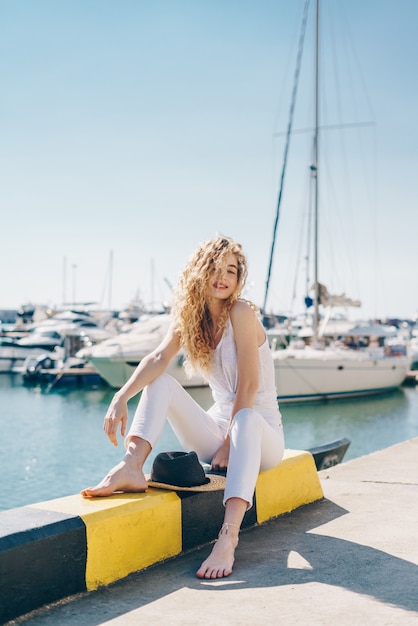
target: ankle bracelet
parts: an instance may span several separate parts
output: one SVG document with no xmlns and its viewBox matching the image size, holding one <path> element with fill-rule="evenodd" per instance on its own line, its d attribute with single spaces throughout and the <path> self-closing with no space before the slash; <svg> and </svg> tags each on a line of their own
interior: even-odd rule
<svg viewBox="0 0 418 626">
<path fill-rule="evenodd" d="M 238 529 L 238 533 L 240 530 L 240 526 L 230 523 L 224 522 L 221 527 L 219 534 L 221 534 L 223 530 L 225 530 L 225 534 L 228 534 L 229 528 L 230 527 L 232 527 Z"/>
</svg>

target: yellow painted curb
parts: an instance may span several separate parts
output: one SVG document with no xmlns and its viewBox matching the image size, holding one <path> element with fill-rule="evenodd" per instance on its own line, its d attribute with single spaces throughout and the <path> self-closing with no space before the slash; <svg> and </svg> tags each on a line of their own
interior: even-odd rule
<svg viewBox="0 0 418 626">
<path fill-rule="evenodd" d="M 118 494 L 105 498 L 86 499 L 79 495 L 70 496 L 31 505 L 31 507 L 76 515 L 81 517 L 86 526 L 87 542 L 86 587 L 91 591 L 102 585 L 108 584 L 157 562 L 178 554 L 182 551 L 181 499 L 173 492 L 151 489 L 142 494 Z"/>
<path fill-rule="evenodd" d="M 281 463 L 273 469 L 260 473 L 257 482 L 255 491 L 257 522 L 261 523 L 272 518 L 291 511 L 301 506 L 323 498 L 324 496 L 313 457 L 309 452 L 286 449 Z"/>
<path fill-rule="evenodd" d="M 119 494 L 104 498 L 85 499 L 79 494 L 34 504 L 28 507 L 76 516 L 82 519 L 86 528 L 87 557 L 85 578 L 87 590 L 92 590 L 115 581 L 158 562 L 177 555 L 182 552 L 182 534 L 186 531 L 182 526 L 182 500 L 175 492 L 149 488 L 145 493 Z M 259 475 L 255 492 L 255 514 L 258 524 L 324 497 L 313 457 L 306 451 L 286 450 L 282 462 L 276 467 Z"/>
</svg>

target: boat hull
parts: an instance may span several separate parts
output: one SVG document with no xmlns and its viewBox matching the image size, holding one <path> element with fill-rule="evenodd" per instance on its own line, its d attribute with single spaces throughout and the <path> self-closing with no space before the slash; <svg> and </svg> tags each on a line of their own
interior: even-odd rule
<svg viewBox="0 0 418 626">
<path fill-rule="evenodd" d="M 10 373 L 22 367 L 26 359 L 30 356 L 38 356 L 45 353 L 50 352 L 51 349 L 41 348 L 35 348 L 15 346 L 0 346 L 0 373 Z"/>
<path fill-rule="evenodd" d="M 125 384 L 136 368 L 140 360 L 134 358 L 130 360 L 124 357 L 101 358 L 97 356 L 91 356 L 90 360 L 103 379 L 113 388 L 119 388 Z M 180 355 L 174 358 L 170 363 L 166 371 L 171 375 L 185 388 L 207 386 L 207 383 L 202 376 L 194 375 L 189 378 L 186 374 L 183 364 L 184 359 Z"/>
<path fill-rule="evenodd" d="M 300 355 L 290 353 L 286 355 L 286 351 L 281 351 L 274 354 L 275 378 L 279 403 L 329 399 L 334 398 L 350 397 L 387 392 L 398 388 L 406 378 L 409 366 L 409 359 L 404 357 L 391 357 L 375 358 L 357 353 L 344 355 L 329 355 L 318 351 L 310 356 Z"/>
</svg>

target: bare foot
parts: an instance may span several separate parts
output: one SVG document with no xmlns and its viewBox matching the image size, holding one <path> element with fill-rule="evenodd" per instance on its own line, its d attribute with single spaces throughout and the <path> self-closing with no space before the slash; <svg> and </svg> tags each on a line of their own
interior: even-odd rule
<svg viewBox="0 0 418 626">
<path fill-rule="evenodd" d="M 234 556 L 235 550 L 238 544 L 238 532 L 227 528 L 222 527 L 218 538 L 214 545 L 211 553 L 207 559 L 203 562 L 196 574 L 198 578 L 213 579 L 217 579 L 229 576 L 233 572 Z"/>
<path fill-rule="evenodd" d="M 86 498 L 95 497 L 100 497 L 109 496 L 116 492 L 143 492 L 147 489 L 148 484 L 143 472 L 128 466 L 125 461 L 121 461 L 119 464 L 112 468 L 102 481 L 93 487 L 89 487 L 81 491 L 81 495 Z"/>
</svg>

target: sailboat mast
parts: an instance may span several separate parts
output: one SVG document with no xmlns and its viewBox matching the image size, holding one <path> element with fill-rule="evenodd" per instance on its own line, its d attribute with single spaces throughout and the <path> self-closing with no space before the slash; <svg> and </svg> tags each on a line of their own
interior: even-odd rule
<svg viewBox="0 0 418 626">
<path fill-rule="evenodd" d="M 313 341 L 315 346 L 318 339 L 319 313 L 319 293 L 318 270 L 318 198 L 319 194 L 318 183 L 319 127 L 319 32 L 320 0 L 316 0 L 316 17 L 315 40 L 315 119 L 314 142 L 313 150 L 314 156 L 314 162 L 312 166 L 312 171 L 314 179 L 314 309 L 313 332 Z"/>
</svg>

